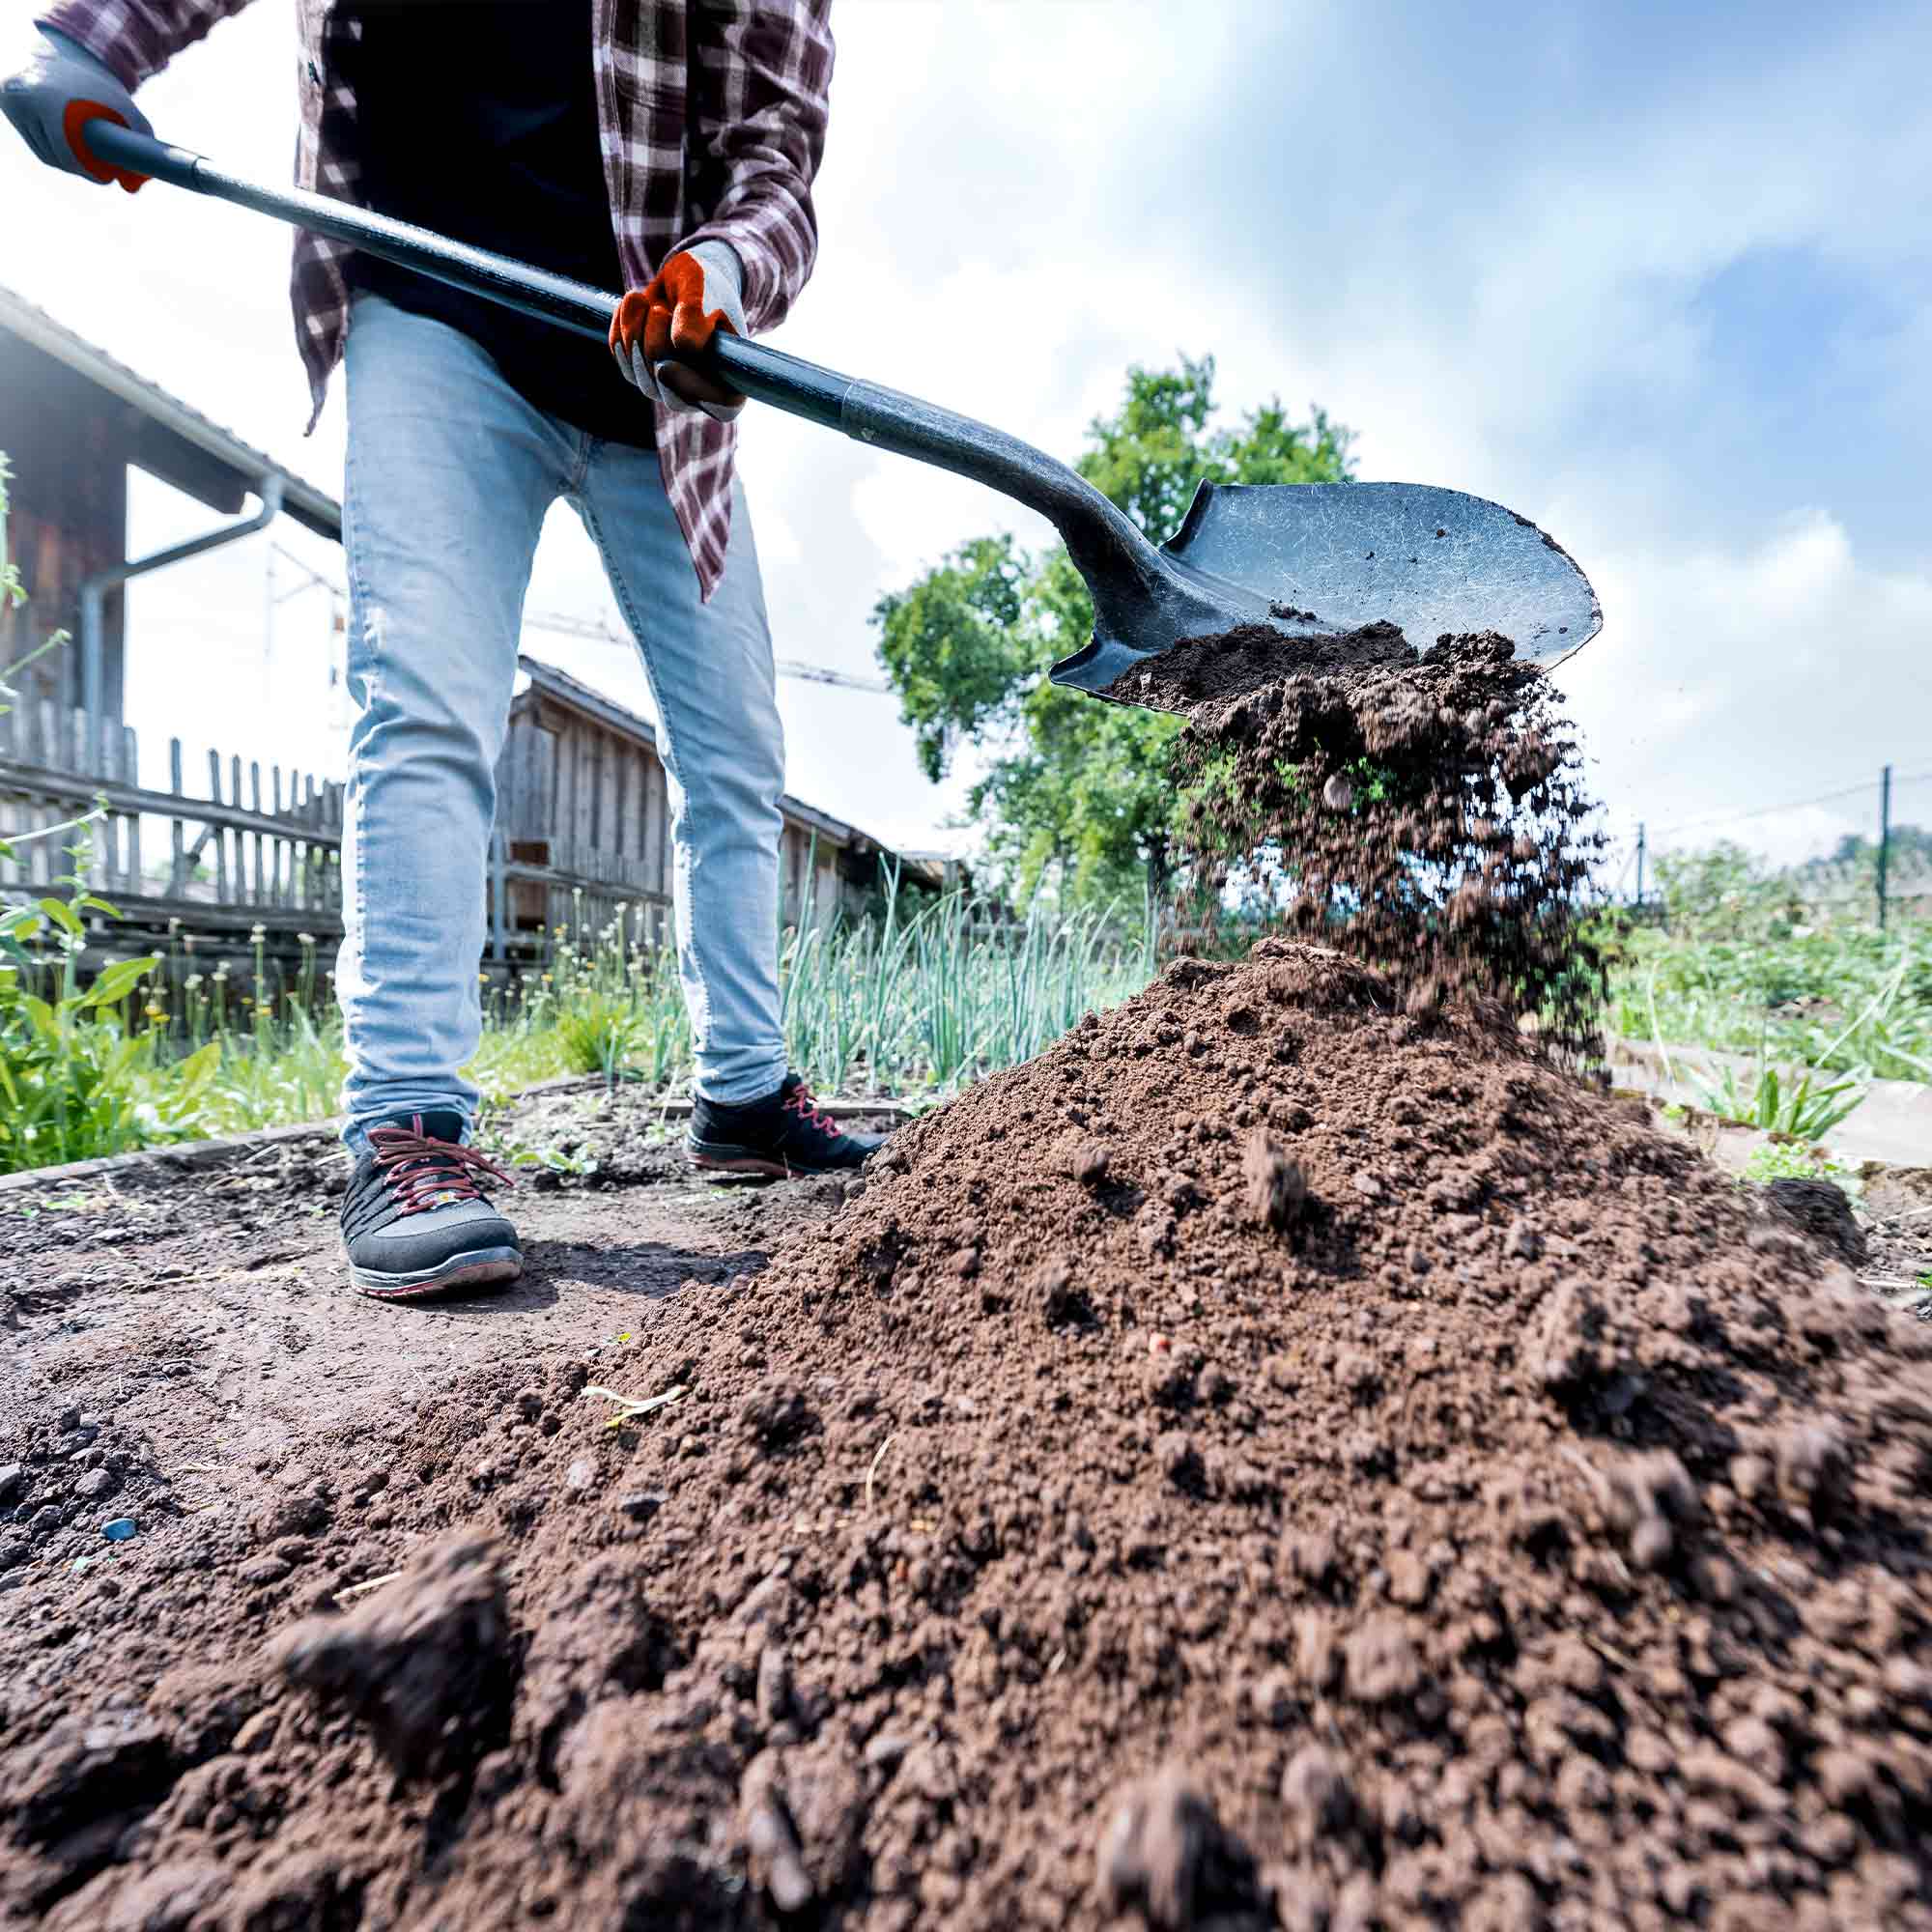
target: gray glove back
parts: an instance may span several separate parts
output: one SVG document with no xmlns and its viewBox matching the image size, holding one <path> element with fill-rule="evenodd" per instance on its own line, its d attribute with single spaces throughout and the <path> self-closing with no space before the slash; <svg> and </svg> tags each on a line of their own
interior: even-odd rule
<svg viewBox="0 0 1932 1932">
<path fill-rule="evenodd" d="M 85 162 L 72 147 L 66 126 L 69 107 L 79 100 L 94 103 L 120 116 L 135 130 L 152 136 L 152 127 L 109 67 L 67 36 L 43 28 L 26 66 L 0 83 L 0 107 L 40 160 L 50 166 L 101 183 L 119 178 L 118 172 Z"/>
<path fill-rule="evenodd" d="M 707 312 L 721 309 L 731 327 L 741 338 L 748 334 L 742 298 L 742 269 L 735 251 L 724 242 L 705 240 L 684 251 L 698 261 L 704 271 L 704 306 Z M 718 421 L 733 421 L 744 412 L 744 401 L 729 405 L 707 401 L 691 401 L 677 394 L 661 377 L 661 372 L 678 366 L 669 360 L 652 367 L 640 343 L 616 358 L 621 371 L 662 410 L 687 413 L 697 409 Z"/>
</svg>

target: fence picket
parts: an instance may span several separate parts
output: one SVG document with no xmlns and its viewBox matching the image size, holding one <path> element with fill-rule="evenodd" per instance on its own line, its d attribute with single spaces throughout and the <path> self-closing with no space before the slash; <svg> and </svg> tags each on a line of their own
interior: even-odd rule
<svg viewBox="0 0 1932 1932">
<path fill-rule="evenodd" d="M 211 835 L 214 850 L 217 902 L 226 904 L 231 901 L 227 858 L 227 838 L 224 829 L 217 820 L 211 825 Z M 218 807 L 222 802 L 220 757 L 212 748 L 208 753 L 210 773 L 210 800 Z"/>
</svg>

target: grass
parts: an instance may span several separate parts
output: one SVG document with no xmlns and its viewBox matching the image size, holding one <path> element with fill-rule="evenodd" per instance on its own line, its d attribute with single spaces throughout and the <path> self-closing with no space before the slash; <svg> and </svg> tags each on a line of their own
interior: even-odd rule
<svg viewBox="0 0 1932 1932">
<path fill-rule="evenodd" d="M 1859 926 L 1800 929 L 1781 937 L 1729 940 L 1690 933 L 1644 930 L 1626 937 L 1612 989 L 1611 1024 L 1626 1037 L 1756 1055 L 1766 1063 L 1865 1077 L 1932 1081 L 1932 929 L 1909 924 L 1884 934 Z"/>
<path fill-rule="evenodd" d="M 1809 1069 L 1853 1077 L 1932 1081 L 1932 923 L 1900 918 L 1885 932 L 1861 920 L 1838 919 L 1804 901 L 1804 872 L 1769 873 L 1739 846 L 1720 844 L 1704 851 L 1667 856 L 1659 865 L 1661 923 L 1619 933 L 1609 1023 L 1624 1037 L 1754 1056 L 1761 1068 Z"/>
<path fill-rule="evenodd" d="M 335 1112 L 347 1065 L 340 1023 L 313 941 L 304 938 L 300 967 L 285 981 L 255 929 L 252 969 L 200 968 L 189 941 L 112 966 L 84 990 L 76 980 L 87 912 L 112 925 L 112 907 L 84 904 L 82 853 L 69 880 L 70 895 L 7 912 L 0 980 L 0 1173 L 174 1141 L 213 1137 L 327 1118 Z M 892 880 L 877 917 L 784 932 L 780 954 L 782 1021 L 791 1061 L 824 1092 L 931 1100 L 1038 1053 L 1087 1013 L 1131 996 L 1152 974 L 1152 939 L 1094 914 L 1003 925 L 963 893 L 915 898 Z M 469 1072 L 494 1112 L 519 1090 L 557 1074 L 594 1074 L 674 1090 L 692 1077 L 692 1035 L 670 949 L 647 943 L 640 906 L 593 930 L 581 921 L 549 933 L 543 962 L 514 989 L 480 987 L 483 1037 Z M 517 1163 L 576 1166 L 540 1150 L 504 1147 Z"/>
<path fill-rule="evenodd" d="M 1738 847 L 1720 846 L 1668 859 L 1660 867 L 1662 923 L 1616 932 L 1608 1028 L 1658 1047 L 1672 1081 L 1685 1074 L 1709 1111 L 1751 1126 L 1816 1141 L 1842 1123 L 1864 1098 L 1873 1080 L 1932 1081 L 1932 925 L 1901 919 L 1888 930 L 1828 915 L 1803 902 L 1804 873 L 1769 874 Z M 1716 1057 L 1742 1056 L 1743 1066 Z"/>
<path fill-rule="evenodd" d="M 1788 1179 L 1834 1179 L 1846 1193 L 1855 1196 L 1861 1191 L 1850 1168 L 1818 1155 L 1808 1149 L 1787 1143 L 1771 1143 L 1753 1150 L 1743 1170 L 1744 1179 L 1760 1183 Z"/>
</svg>

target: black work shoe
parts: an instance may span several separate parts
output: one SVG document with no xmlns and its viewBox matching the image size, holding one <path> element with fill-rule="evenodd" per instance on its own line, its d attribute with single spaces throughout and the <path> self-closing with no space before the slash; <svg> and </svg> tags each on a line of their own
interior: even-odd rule
<svg viewBox="0 0 1932 1932">
<path fill-rule="evenodd" d="M 509 1184 L 510 1177 L 478 1151 L 460 1145 L 465 1122 L 454 1113 L 435 1112 L 384 1122 L 369 1129 L 370 1152 L 358 1158 L 340 1210 L 343 1240 L 355 1286 L 366 1295 L 388 1300 L 410 1300 L 507 1283 L 521 1275 L 522 1256 L 514 1227 L 493 1208 L 480 1184 L 491 1178 Z"/>
<path fill-rule="evenodd" d="M 883 1142 L 884 1136 L 843 1133 L 830 1117 L 819 1109 L 800 1075 L 790 1074 L 773 1094 L 737 1106 L 696 1098 L 686 1148 L 697 1168 L 718 1172 L 783 1179 L 858 1168 Z"/>
</svg>

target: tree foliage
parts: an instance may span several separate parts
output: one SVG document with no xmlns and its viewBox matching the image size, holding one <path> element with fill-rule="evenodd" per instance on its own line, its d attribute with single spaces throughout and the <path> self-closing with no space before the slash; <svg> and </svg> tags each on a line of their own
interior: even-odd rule
<svg viewBox="0 0 1932 1932">
<path fill-rule="evenodd" d="M 1023 896 L 1045 884 L 1068 903 L 1139 898 L 1144 882 L 1163 887 L 1179 802 L 1166 771 L 1166 749 L 1180 724 L 1173 718 L 1062 691 L 1045 680 L 1050 664 L 1083 646 L 1092 633 L 1092 608 L 1084 583 L 1061 546 L 1033 554 L 1005 533 L 965 542 L 907 588 L 880 598 L 872 617 L 881 634 L 879 650 L 928 778 L 942 778 L 961 741 L 980 752 L 984 771 L 970 792 L 971 820 L 983 829 L 988 858 L 1004 885 Z M 1275 400 L 1230 425 L 1214 425 L 1212 356 L 1164 371 L 1130 368 L 1121 410 L 1092 423 L 1076 468 L 1155 542 L 1179 526 L 1199 482 L 1293 483 L 1347 481 L 1350 434 L 1317 407 L 1306 424 L 1293 424 Z"/>
</svg>

